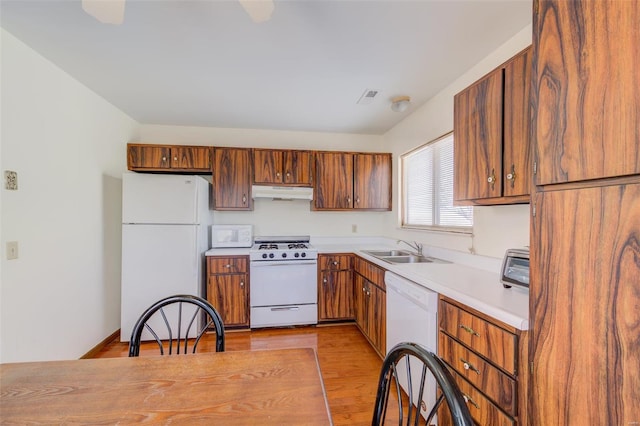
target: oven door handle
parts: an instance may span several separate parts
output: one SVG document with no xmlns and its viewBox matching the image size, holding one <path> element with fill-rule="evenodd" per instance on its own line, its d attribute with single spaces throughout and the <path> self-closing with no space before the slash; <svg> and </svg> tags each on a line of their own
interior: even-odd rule
<svg viewBox="0 0 640 426">
<path fill-rule="evenodd" d="M 297 306 L 290 306 L 286 307 L 273 307 L 269 309 L 272 311 L 295 311 L 299 310 L 299 307 Z"/>
<path fill-rule="evenodd" d="M 290 260 L 278 261 L 273 260 L 269 261 L 251 261 L 250 264 L 251 267 L 267 267 L 280 266 L 301 265 L 299 266 L 308 265 L 317 265 L 317 260 L 304 260 L 306 261 L 298 260 Z"/>
</svg>

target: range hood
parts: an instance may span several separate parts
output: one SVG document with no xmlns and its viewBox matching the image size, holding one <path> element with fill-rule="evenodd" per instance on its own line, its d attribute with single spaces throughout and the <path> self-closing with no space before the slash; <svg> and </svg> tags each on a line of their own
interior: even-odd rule
<svg viewBox="0 0 640 426">
<path fill-rule="evenodd" d="M 313 199 L 313 188 L 309 187 L 299 187 L 277 186 L 266 186 L 254 185 L 252 188 L 252 199 L 265 199 L 288 200 L 305 200 L 309 201 Z"/>
</svg>

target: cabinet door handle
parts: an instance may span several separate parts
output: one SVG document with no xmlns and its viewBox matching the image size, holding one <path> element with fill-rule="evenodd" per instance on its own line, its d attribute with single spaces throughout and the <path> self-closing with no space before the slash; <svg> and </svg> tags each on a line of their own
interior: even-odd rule
<svg viewBox="0 0 640 426">
<path fill-rule="evenodd" d="M 276 175 L 276 177 L 280 177 L 281 176 L 280 172 L 277 172 Z"/>
<path fill-rule="evenodd" d="M 515 165 L 512 164 L 511 168 L 511 172 L 506 175 L 506 179 L 509 181 L 510 181 L 511 188 L 513 188 L 515 183 L 516 175 L 515 169 Z"/>
<path fill-rule="evenodd" d="M 360 202 L 360 198 L 358 197 L 356 197 L 355 201 L 358 205 Z"/>
<path fill-rule="evenodd" d="M 479 405 L 468 395 L 464 393 L 463 392 L 463 397 L 466 402 L 470 403 L 478 409 L 480 409 Z"/>
<path fill-rule="evenodd" d="M 240 287 L 243 288 L 244 287 L 244 283 L 242 280 L 240 283 Z"/>
<path fill-rule="evenodd" d="M 243 204 L 246 204 L 246 200 L 247 200 L 246 194 L 243 194 L 242 201 Z"/>
<path fill-rule="evenodd" d="M 338 262 L 336 261 L 334 261 L 332 262 L 334 266 L 337 266 L 338 264 Z"/>
<path fill-rule="evenodd" d="M 460 328 L 469 333 L 472 335 L 474 335 L 480 337 L 480 336 L 476 331 L 469 327 L 461 324 L 459 324 L 459 328 Z"/>
<path fill-rule="evenodd" d="M 286 175 L 287 178 L 290 177 L 290 172 L 287 172 Z"/>
<path fill-rule="evenodd" d="M 163 156 L 162 159 L 163 162 L 166 162 L 167 158 Z"/>
<path fill-rule="evenodd" d="M 227 268 L 231 268 L 232 265 L 230 264 L 226 264 L 225 267 Z"/>
<path fill-rule="evenodd" d="M 323 283 L 327 284 L 325 283 L 327 283 L 327 279 L 325 277 L 323 280 Z"/>
<path fill-rule="evenodd" d="M 491 189 L 494 189 L 494 187 L 496 180 L 495 175 L 495 171 L 496 170 L 492 169 L 491 174 L 488 176 L 487 181 L 491 186 Z"/>
<path fill-rule="evenodd" d="M 178 159 L 177 155 L 176 157 L 173 158 L 174 161 L 177 161 Z"/>
<path fill-rule="evenodd" d="M 460 360 L 463 364 L 463 368 L 466 370 L 471 370 L 480 375 L 480 371 L 472 364 L 462 358 L 460 358 Z"/>
</svg>

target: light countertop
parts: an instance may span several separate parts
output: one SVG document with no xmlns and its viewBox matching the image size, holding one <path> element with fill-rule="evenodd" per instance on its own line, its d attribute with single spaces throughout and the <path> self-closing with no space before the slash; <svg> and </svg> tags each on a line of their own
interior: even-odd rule
<svg viewBox="0 0 640 426">
<path fill-rule="evenodd" d="M 516 287 L 505 289 L 500 281 L 500 259 L 483 258 L 470 267 L 469 260 L 480 256 L 471 256 L 464 254 L 447 258 L 446 252 L 438 252 L 425 247 L 425 254 L 453 262 L 450 263 L 391 264 L 366 253 L 362 250 L 390 249 L 399 247 L 380 244 L 367 244 L 360 242 L 349 244 L 334 244 L 322 242 L 311 242 L 320 254 L 331 253 L 353 253 L 387 270 L 438 293 L 453 299 L 520 330 L 527 330 L 529 326 L 529 294 L 527 290 Z M 212 249 L 206 252 L 206 256 L 227 255 L 249 255 L 249 248 L 229 248 L 227 249 Z"/>
</svg>

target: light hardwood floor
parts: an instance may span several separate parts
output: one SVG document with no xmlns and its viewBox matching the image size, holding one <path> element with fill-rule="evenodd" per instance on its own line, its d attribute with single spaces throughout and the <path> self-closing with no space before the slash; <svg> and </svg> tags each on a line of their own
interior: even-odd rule
<svg viewBox="0 0 640 426">
<path fill-rule="evenodd" d="M 267 329 L 251 331 L 231 331 L 226 333 L 226 351 L 308 347 L 314 348 L 317 352 L 334 425 L 370 425 L 375 400 L 377 383 L 382 361 L 355 325 L 351 324 L 338 325 L 275 329 Z M 128 356 L 128 343 L 113 342 L 96 355 L 97 358 Z M 199 351 L 214 351 L 213 338 L 200 342 Z M 158 354 L 152 346 L 141 346 L 141 356 L 150 353 Z"/>
</svg>

